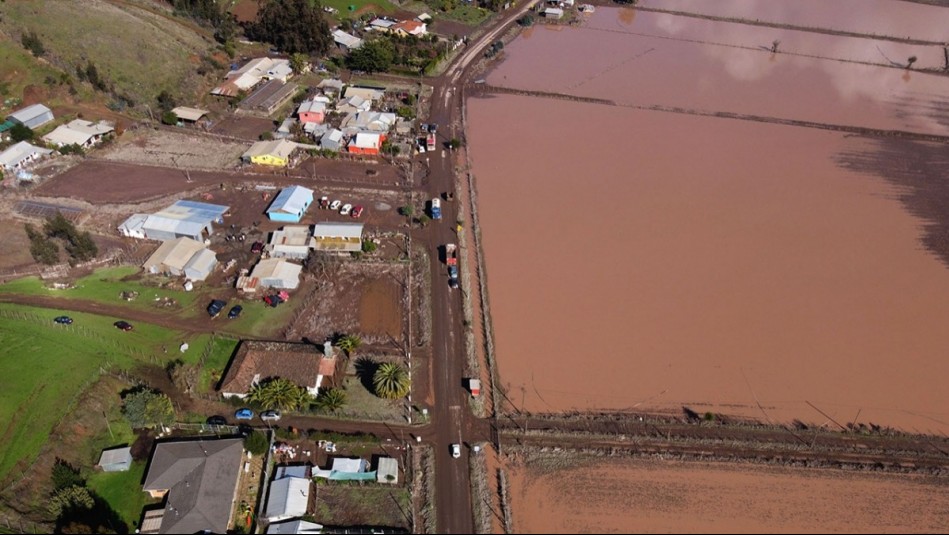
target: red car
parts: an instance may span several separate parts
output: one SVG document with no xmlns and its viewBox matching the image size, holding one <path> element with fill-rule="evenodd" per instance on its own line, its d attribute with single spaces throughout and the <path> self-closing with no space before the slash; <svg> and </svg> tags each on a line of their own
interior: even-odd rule
<svg viewBox="0 0 949 535">
<path fill-rule="evenodd" d="M 351 217 L 355 218 L 359 218 L 364 210 L 364 206 L 358 205 L 352 209 L 351 213 Z"/>
</svg>

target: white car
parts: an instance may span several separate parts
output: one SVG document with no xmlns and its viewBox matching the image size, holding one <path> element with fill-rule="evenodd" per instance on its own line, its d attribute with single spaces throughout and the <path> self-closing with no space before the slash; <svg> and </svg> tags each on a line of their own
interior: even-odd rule
<svg viewBox="0 0 949 535">
<path fill-rule="evenodd" d="M 451 454 L 453 458 L 460 458 L 461 454 L 461 449 L 459 444 L 456 443 L 451 445 Z"/>
<path fill-rule="evenodd" d="M 281 418 L 281 412 L 278 410 L 268 410 L 261 413 L 260 416 L 261 420 L 266 421 L 279 421 Z"/>
<path fill-rule="evenodd" d="M 339 209 L 342 203 L 340 200 L 333 200 L 328 209 L 335 210 Z"/>
<path fill-rule="evenodd" d="M 352 205 L 348 203 L 344 205 L 343 205 L 341 209 L 340 210 L 340 214 L 346 216 L 344 215 L 349 215 L 349 214 L 352 209 Z"/>
</svg>

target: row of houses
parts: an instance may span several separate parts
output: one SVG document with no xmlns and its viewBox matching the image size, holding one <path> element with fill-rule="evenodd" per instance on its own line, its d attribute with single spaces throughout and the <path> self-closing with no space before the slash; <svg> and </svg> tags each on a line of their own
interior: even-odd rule
<svg viewBox="0 0 949 535">
<path fill-rule="evenodd" d="M 80 119 L 76 119 L 56 128 L 40 138 L 49 146 L 58 148 L 73 145 L 86 149 L 98 143 L 115 131 L 113 124 L 105 121 L 93 122 Z M 0 168 L 7 171 L 19 171 L 25 169 L 35 162 L 51 154 L 53 150 L 21 141 L 0 152 Z M 4 123 L 0 124 L 0 135 L 4 135 L 16 125 L 21 125 L 34 129 L 44 125 L 54 120 L 53 111 L 41 104 L 34 104 L 10 114 Z"/>
</svg>

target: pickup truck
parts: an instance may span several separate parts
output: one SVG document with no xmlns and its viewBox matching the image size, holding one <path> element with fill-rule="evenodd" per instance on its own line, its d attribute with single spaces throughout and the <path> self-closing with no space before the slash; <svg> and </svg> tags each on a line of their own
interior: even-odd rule
<svg viewBox="0 0 949 535">
<path fill-rule="evenodd" d="M 427 151 L 436 151 L 436 138 L 435 133 L 430 131 L 426 137 L 426 145 Z"/>
<path fill-rule="evenodd" d="M 457 266 L 458 261 L 457 252 L 457 248 L 456 244 L 451 243 L 445 245 L 445 259 L 446 265 L 451 266 Z"/>
<path fill-rule="evenodd" d="M 437 220 L 441 220 L 441 204 L 440 200 L 436 197 L 431 200 L 431 215 L 432 219 Z"/>
</svg>

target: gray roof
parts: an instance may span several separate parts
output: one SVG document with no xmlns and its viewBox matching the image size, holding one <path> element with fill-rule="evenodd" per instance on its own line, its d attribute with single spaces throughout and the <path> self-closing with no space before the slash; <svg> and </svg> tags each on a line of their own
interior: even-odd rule
<svg viewBox="0 0 949 535">
<path fill-rule="evenodd" d="M 267 214 L 281 212 L 291 214 L 296 214 L 301 213 L 312 203 L 314 192 L 307 188 L 297 185 L 283 189 L 274 199 L 267 211 Z"/>
<path fill-rule="evenodd" d="M 25 141 L 21 141 L 0 152 L 0 167 L 10 168 L 11 169 L 33 155 L 44 156 L 53 152 L 52 150 L 35 146 Z"/>
<path fill-rule="evenodd" d="M 216 255 L 211 249 L 203 248 L 191 257 L 184 267 L 185 270 L 195 270 L 208 275 L 213 269 L 217 263 Z"/>
<path fill-rule="evenodd" d="M 326 222 L 322 222 L 315 225 L 313 231 L 313 235 L 317 237 L 331 237 L 354 238 L 361 238 L 363 226 L 363 223 L 348 223 Z"/>
<path fill-rule="evenodd" d="M 267 529 L 266 534 L 290 535 L 307 534 L 321 534 L 323 526 L 322 525 L 301 520 L 295 520 L 286 522 L 270 524 Z"/>
<path fill-rule="evenodd" d="M 217 533 L 225 533 L 232 509 L 243 453 L 242 439 L 204 440 L 160 443 L 156 445 L 144 484 L 143 490 L 148 491 L 168 490 L 163 520 L 159 533 L 192 533 L 207 530 Z"/>
<path fill-rule="evenodd" d="M 116 464 L 128 464 L 132 462 L 131 447 L 121 447 L 115 449 L 103 450 L 101 454 L 98 466 L 104 466 Z"/>
<path fill-rule="evenodd" d="M 206 226 L 213 222 L 217 221 L 229 210 L 229 206 L 216 205 L 195 201 L 181 200 L 158 212 L 148 216 L 143 226 L 146 233 L 151 229 L 190 236 L 198 236 Z"/>
<path fill-rule="evenodd" d="M 310 487 L 310 479 L 295 477 L 285 477 L 271 483 L 266 513 L 266 518 L 278 520 L 306 515 L 309 499 Z"/>
<path fill-rule="evenodd" d="M 24 123 L 38 116 L 48 113 L 52 113 L 49 108 L 42 104 L 35 104 L 16 111 L 8 116 L 9 119 L 13 119 L 21 123 Z"/>
</svg>

